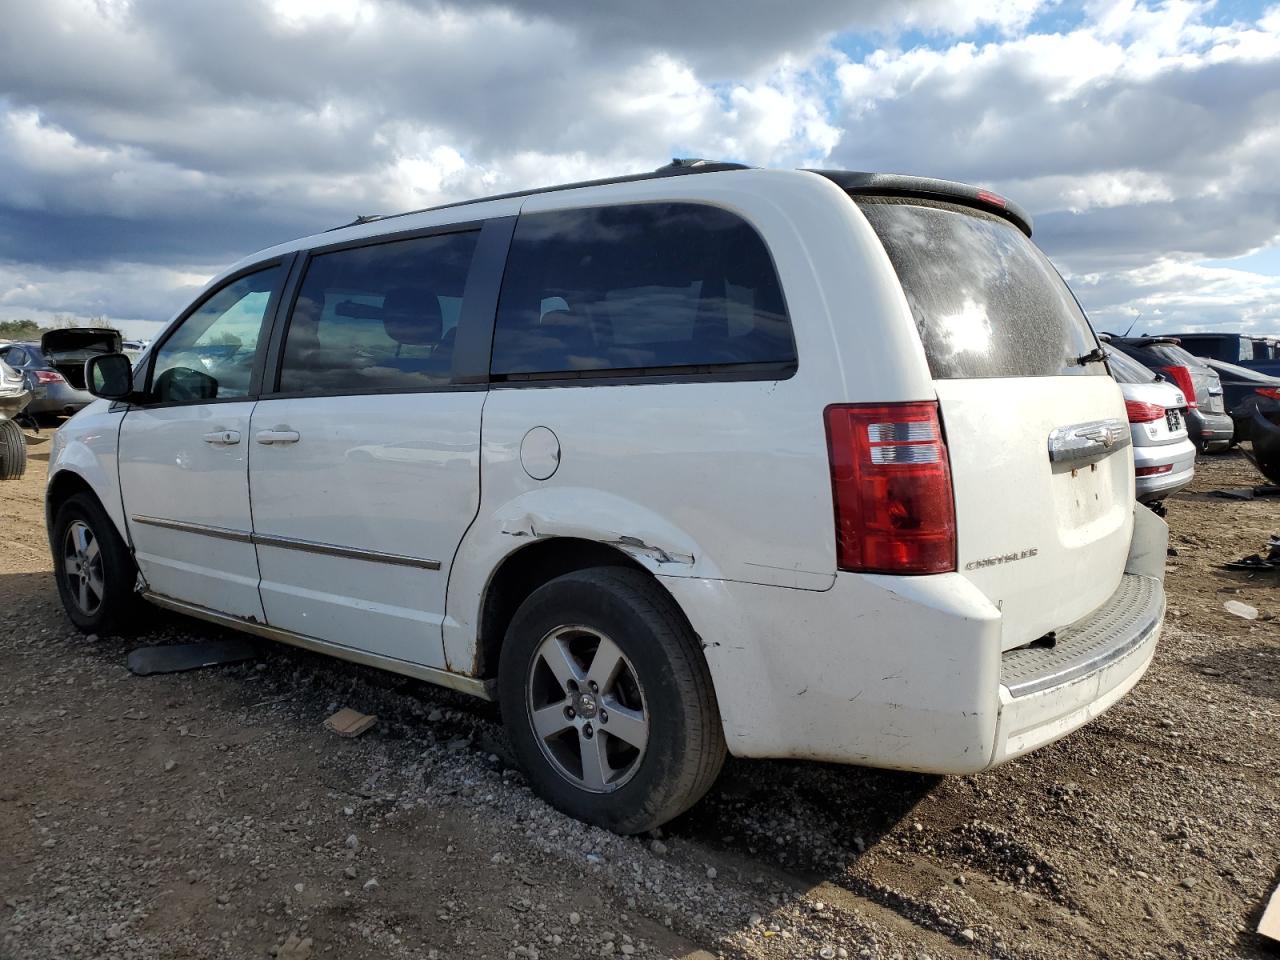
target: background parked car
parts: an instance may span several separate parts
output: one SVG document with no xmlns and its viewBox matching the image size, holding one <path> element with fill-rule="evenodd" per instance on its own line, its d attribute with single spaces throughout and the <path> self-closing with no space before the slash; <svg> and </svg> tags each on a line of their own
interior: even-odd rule
<svg viewBox="0 0 1280 960">
<path fill-rule="evenodd" d="M 1257 370 L 1218 360 L 1204 359 L 1206 363 L 1219 375 L 1224 391 L 1225 407 L 1235 423 L 1235 442 L 1251 439 L 1252 421 L 1255 410 L 1271 422 L 1280 425 L 1280 377 L 1272 376 Z"/>
<path fill-rule="evenodd" d="M 1201 360 L 1180 347 L 1175 339 L 1167 337 L 1127 337 L 1103 335 L 1102 339 L 1174 384 L 1181 390 L 1187 401 L 1187 425 L 1191 439 L 1202 452 L 1216 452 L 1227 449 L 1234 440 L 1234 423 L 1225 410 L 1222 385 L 1217 374 Z"/>
<path fill-rule="evenodd" d="M 1185 350 L 1198 357 L 1222 361 L 1257 370 L 1272 375 L 1280 375 L 1280 358 L 1275 357 L 1274 338 L 1270 338 L 1236 333 L 1179 333 L 1164 335 L 1176 339 Z"/>
<path fill-rule="evenodd" d="M 1190 438 L 1186 422 L 1187 402 L 1181 390 L 1133 359 L 1109 345 L 1106 349 L 1109 366 L 1124 395 L 1133 446 L 1136 498 L 1164 515 L 1162 500 L 1191 484 L 1194 477 L 1196 447 Z"/>
<path fill-rule="evenodd" d="M 39 342 L 22 342 L 0 347 L 0 359 L 21 372 L 32 397 L 26 411 L 30 416 L 72 415 L 94 399 L 84 388 L 84 362 L 89 356 L 100 353 L 119 352 L 121 347 L 120 333 L 109 328 L 69 328 L 47 332 Z"/>
</svg>

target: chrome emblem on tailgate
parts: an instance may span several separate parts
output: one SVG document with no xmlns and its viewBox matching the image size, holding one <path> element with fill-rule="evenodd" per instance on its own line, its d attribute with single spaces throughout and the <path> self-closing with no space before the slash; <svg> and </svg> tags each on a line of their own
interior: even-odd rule
<svg viewBox="0 0 1280 960">
<path fill-rule="evenodd" d="M 1078 465 L 1096 461 L 1128 445 L 1132 440 L 1127 422 L 1115 418 L 1057 428 L 1050 433 L 1048 440 L 1048 451 L 1051 462 Z"/>
</svg>

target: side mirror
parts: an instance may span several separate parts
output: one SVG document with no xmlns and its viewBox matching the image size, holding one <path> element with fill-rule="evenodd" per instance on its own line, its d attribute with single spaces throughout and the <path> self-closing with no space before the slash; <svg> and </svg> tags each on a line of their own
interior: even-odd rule
<svg viewBox="0 0 1280 960">
<path fill-rule="evenodd" d="M 132 380 L 133 372 L 129 358 L 121 353 L 109 353 L 92 356 L 85 362 L 85 380 L 87 389 L 93 396 L 110 400 L 126 400 L 133 394 Z"/>
</svg>

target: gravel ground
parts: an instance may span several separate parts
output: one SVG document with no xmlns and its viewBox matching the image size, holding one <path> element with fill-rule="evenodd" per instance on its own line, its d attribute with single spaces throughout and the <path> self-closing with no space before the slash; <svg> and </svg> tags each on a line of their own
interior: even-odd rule
<svg viewBox="0 0 1280 960">
<path fill-rule="evenodd" d="M 63 618 L 52 582 L 40 503 L 46 457 L 35 448 L 28 476 L 0 487 L 0 958 L 281 958 L 884 957 L 888 958 L 1263 957 L 1263 944 L 1252 932 L 1280 861 L 1280 614 L 1277 573 L 1228 573 L 1219 563 L 1259 549 L 1280 527 L 1280 499 L 1214 500 L 1204 491 L 1261 482 L 1238 454 L 1202 460 L 1197 487 L 1171 501 L 1170 617 L 1154 666 L 1133 693 L 1086 730 L 987 775 L 941 778 L 815 764 L 731 761 L 710 797 L 657 836 L 623 839 L 565 818 L 536 799 L 509 763 L 501 728 L 490 706 L 409 680 L 264 643 L 255 662 L 176 675 L 135 678 L 124 667 L 132 647 L 221 635 L 200 623 L 160 615 L 134 640 L 83 638 Z M 339 739 L 320 724 L 339 705 L 378 715 L 378 725 L 357 740 Z M 1227 613 L 1224 601 L 1241 600 L 1261 612 L 1252 622 Z"/>
</svg>

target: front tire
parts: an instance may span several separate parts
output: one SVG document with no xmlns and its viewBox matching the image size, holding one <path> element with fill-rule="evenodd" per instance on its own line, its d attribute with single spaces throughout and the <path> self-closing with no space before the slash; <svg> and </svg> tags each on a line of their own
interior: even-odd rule
<svg viewBox="0 0 1280 960">
<path fill-rule="evenodd" d="M 672 599 L 645 573 L 628 568 L 607 566 L 570 573 L 545 584 L 523 601 L 507 632 L 499 663 L 499 701 L 513 747 L 536 792 L 567 814 L 625 835 L 650 830 L 686 811 L 708 791 L 723 765 L 726 749 L 712 682 L 696 636 Z"/>
<path fill-rule="evenodd" d="M 88 493 L 78 493 L 68 498 L 56 512 L 52 541 L 57 587 L 66 612 L 76 627 L 84 633 L 118 634 L 135 630 L 142 605 L 136 592 L 137 570 L 133 558 L 112 522 L 96 499 Z"/>
</svg>

